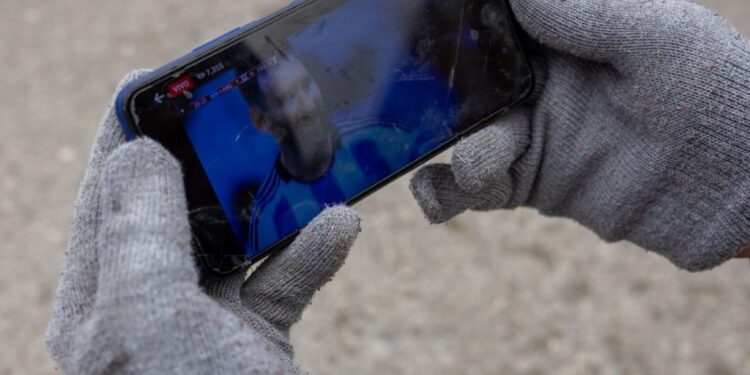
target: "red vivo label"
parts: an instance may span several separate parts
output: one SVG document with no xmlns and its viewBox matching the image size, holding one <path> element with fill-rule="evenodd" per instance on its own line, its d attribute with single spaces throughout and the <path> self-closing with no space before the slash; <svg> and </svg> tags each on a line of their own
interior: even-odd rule
<svg viewBox="0 0 750 375">
<path fill-rule="evenodd" d="M 168 87 L 168 91 L 171 97 L 176 97 L 189 90 L 192 90 L 195 86 L 193 81 L 190 76 L 185 76 L 172 83 Z"/>
</svg>

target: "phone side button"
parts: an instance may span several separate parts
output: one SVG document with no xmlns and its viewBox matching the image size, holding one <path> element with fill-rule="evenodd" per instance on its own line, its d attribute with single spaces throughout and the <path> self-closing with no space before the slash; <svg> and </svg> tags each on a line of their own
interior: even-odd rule
<svg viewBox="0 0 750 375">
<path fill-rule="evenodd" d="M 228 32 L 205 43 L 194 49 L 193 50 L 192 52 L 197 52 L 204 49 L 209 46 L 222 39 L 240 30 L 240 27 L 236 27 Z"/>
</svg>

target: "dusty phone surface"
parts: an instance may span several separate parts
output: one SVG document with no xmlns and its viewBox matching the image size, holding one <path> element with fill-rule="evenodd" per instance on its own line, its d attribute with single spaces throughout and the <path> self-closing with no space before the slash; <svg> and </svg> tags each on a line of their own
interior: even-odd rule
<svg viewBox="0 0 750 375">
<path fill-rule="evenodd" d="M 130 137 L 149 136 L 164 145 L 182 163 L 196 251 L 208 269 L 220 273 L 229 273 L 289 243 L 304 226 L 331 204 L 354 203 L 453 144 L 460 137 L 521 102 L 531 91 L 533 78 L 520 45 L 506 0 L 312 0 L 300 2 L 258 22 L 238 29 L 128 86 L 118 98 L 118 114 Z"/>
</svg>

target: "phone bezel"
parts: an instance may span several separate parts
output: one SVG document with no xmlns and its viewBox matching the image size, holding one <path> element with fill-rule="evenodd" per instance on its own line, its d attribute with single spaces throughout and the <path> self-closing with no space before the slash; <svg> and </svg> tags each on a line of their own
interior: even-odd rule
<svg viewBox="0 0 750 375">
<path fill-rule="evenodd" d="M 129 140 L 134 139 L 144 134 L 133 117 L 132 110 L 127 109 L 134 104 L 134 98 L 168 76 L 179 76 L 205 59 L 220 53 L 225 49 L 246 38 L 274 22 L 321 0 L 302 0 L 295 1 L 264 18 L 234 29 L 225 34 L 194 49 L 189 53 L 151 72 L 141 79 L 128 83 L 118 95 L 115 104 L 116 113 Z M 535 87 L 535 77 L 519 36 L 520 29 L 512 14 L 512 10 L 507 0 L 503 0 L 508 10 L 508 16 L 514 28 L 513 35 L 529 75 L 527 86 L 517 100 L 499 109 L 450 139 L 427 154 L 373 185 L 345 203 L 349 207 L 361 201 L 378 190 L 402 177 L 453 146 L 464 137 L 482 128 L 494 119 L 514 108 L 528 99 Z M 256 263 L 291 244 L 304 227 L 252 257 L 245 256 L 242 262 L 232 261 L 232 266 L 224 268 L 210 263 L 210 257 L 228 258 L 224 255 L 196 254 L 202 261 L 206 269 L 217 275 L 227 275 Z M 228 260 L 220 259 L 219 264 Z"/>
</svg>

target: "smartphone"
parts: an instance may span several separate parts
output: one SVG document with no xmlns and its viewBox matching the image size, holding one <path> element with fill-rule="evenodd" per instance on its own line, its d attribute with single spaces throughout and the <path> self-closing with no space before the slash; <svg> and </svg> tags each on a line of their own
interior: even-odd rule
<svg viewBox="0 0 750 375">
<path fill-rule="evenodd" d="M 159 142 L 182 163 L 194 243 L 198 258 L 213 272 L 225 274 L 241 268 L 290 243 L 297 233 L 329 205 L 354 203 L 455 143 L 461 137 L 523 101 L 532 90 L 533 78 L 505 0 L 310 0 L 297 2 L 260 21 L 236 29 L 124 88 L 117 100 L 118 115 L 128 137 L 147 136 Z"/>
</svg>

